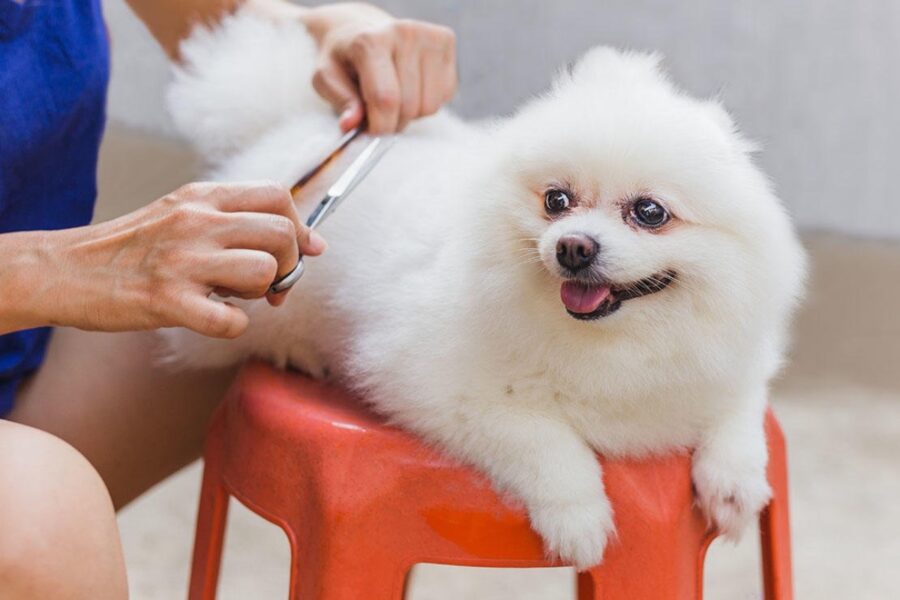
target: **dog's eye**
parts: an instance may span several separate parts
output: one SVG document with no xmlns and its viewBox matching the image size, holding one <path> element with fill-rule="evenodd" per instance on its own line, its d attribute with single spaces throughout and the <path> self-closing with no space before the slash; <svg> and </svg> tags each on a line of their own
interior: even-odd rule
<svg viewBox="0 0 900 600">
<path fill-rule="evenodd" d="M 631 212 L 632 218 L 639 226 L 653 229 L 658 228 L 665 224 L 670 218 L 668 211 L 656 201 L 648 198 L 640 198 L 633 204 Z"/>
<path fill-rule="evenodd" d="M 566 210 L 570 207 L 571 203 L 569 196 L 566 192 L 558 189 L 550 189 L 545 194 L 545 209 L 548 214 L 557 214 Z"/>
</svg>

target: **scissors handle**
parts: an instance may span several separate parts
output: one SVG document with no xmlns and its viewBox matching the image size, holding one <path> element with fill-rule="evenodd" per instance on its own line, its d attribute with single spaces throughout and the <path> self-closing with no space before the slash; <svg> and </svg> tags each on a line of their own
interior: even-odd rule
<svg viewBox="0 0 900 600">
<path fill-rule="evenodd" d="M 269 288 L 269 292 L 275 294 L 283 292 L 291 288 L 302 276 L 305 270 L 303 256 L 300 256 L 297 265 L 289 273 L 275 281 Z"/>
<path fill-rule="evenodd" d="M 288 273 L 274 282 L 270 287 L 269 293 L 279 293 L 290 289 L 303 275 L 305 268 L 303 260 L 303 255 L 300 255 L 296 266 Z M 330 213 L 329 208 L 333 206 L 334 199 L 331 195 L 327 195 L 316 207 L 307 219 L 306 224 L 307 228 L 314 229 Z"/>
</svg>

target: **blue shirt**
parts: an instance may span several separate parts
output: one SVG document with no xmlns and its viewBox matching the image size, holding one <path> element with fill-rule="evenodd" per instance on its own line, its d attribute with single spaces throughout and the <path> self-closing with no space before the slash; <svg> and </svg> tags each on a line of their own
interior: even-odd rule
<svg viewBox="0 0 900 600">
<path fill-rule="evenodd" d="M 87 224 L 91 219 L 96 193 L 96 169 L 99 146 L 105 120 L 105 99 L 109 73 L 108 41 L 98 0 L 0 0 L 0 233 L 68 228 Z M 10 410 L 18 382 L 37 368 L 43 359 L 51 331 L 45 328 L 0 335 L 0 418 Z"/>
</svg>

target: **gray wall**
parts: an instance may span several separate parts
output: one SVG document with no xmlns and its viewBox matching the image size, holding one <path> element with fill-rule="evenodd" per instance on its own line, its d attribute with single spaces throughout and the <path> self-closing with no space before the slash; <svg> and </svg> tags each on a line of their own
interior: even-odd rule
<svg viewBox="0 0 900 600">
<path fill-rule="evenodd" d="M 900 49 L 900 0 L 683 0 L 572 0 L 553 3 L 546 0 L 382 0 L 377 3 L 400 15 L 429 19 L 450 25 L 458 32 L 462 89 L 454 105 L 463 114 L 475 117 L 505 112 L 546 85 L 556 69 L 596 43 L 662 51 L 676 79 L 691 92 L 701 95 L 720 94 L 748 134 L 764 145 L 760 160 L 803 227 L 900 240 L 900 208 L 894 198 L 894 171 L 900 168 Z M 166 73 L 159 53 L 119 0 L 108 0 L 107 13 L 115 46 L 111 115 L 116 120 L 162 133 L 168 129 L 158 102 Z"/>
</svg>

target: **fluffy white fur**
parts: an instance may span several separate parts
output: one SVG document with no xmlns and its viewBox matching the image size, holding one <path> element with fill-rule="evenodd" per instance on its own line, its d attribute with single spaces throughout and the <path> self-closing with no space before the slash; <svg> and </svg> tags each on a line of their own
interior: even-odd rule
<svg viewBox="0 0 900 600">
<path fill-rule="evenodd" d="M 726 112 L 716 102 L 695 100 L 676 89 L 660 70 L 658 56 L 596 48 L 513 117 L 488 125 L 467 124 L 447 113 L 413 124 L 360 188 L 322 228 L 331 246 L 323 257 L 308 260 L 307 272 L 282 308 L 249 302 L 250 330 L 236 341 L 215 341 L 177 330 L 168 336 L 175 361 L 188 367 L 232 363 L 253 355 L 339 381 L 362 392 L 375 408 L 410 430 L 487 473 L 498 488 L 522 499 L 550 554 L 583 568 L 599 563 L 615 522 L 594 450 L 610 456 L 636 456 L 694 447 L 694 477 L 700 506 L 724 534 L 735 537 L 769 498 L 763 420 L 768 382 L 781 363 L 790 315 L 802 288 L 806 261 L 789 219 Z M 215 32 L 200 31 L 183 46 L 185 63 L 170 92 L 171 109 L 183 132 L 217 162 L 214 177 L 221 180 L 271 179 L 287 185 L 337 139 L 336 120 L 307 85 L 313 64 L 312 45 L 299 25 L 277 25 L 239 14 Z M 664 291 L 627 301 L 612 315 L 590 321 L 572 319 L 560 300 L 561 273 L 554 251 L 561 234 L 586 232 L 601 243 L 599 274 L 612 283 L 634 282 L 664 270 L 675 270 L 678 279 Z M 657 197 L 677 218 L 655 234 L 629 224 L 621 206 L 637 196 Z M 567 185 L 582 203 L 570 216 L 548 219 L 542 201 L 546 188 Z M 300 212 L 306 214 L 322 189 L 319 183 L 307 194 Z"/>
</svg>

